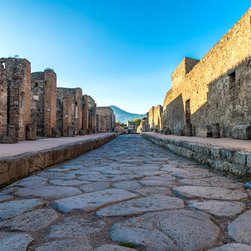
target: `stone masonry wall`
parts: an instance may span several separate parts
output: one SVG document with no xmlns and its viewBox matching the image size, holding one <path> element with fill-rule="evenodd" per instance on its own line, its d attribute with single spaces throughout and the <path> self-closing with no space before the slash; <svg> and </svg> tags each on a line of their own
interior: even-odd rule
<svg viewBox="0 0 251 251">
<path fill-rule="evenodd" d="M 37 128 L 37 135 L 41 137 L 51 137 L 53 129 L 56 129 L 56 94 L 57 96 L 56 89 L 56 73 L 52 70 L 47 69 L 43 72 L 32 73 L 32 90 L 31 107 L 31 111 L 32 123 L 36 124 Z"/>
<path fill-rule="evenodd" d="M 0 139 L 5 136 L 7 136 L 7 86 L 6 75 L 5 66 L 4 64 L 0 64 Z"/>
<path fill-rule="evenodd" d="M 30 103 L 31 91 L 31 72 L 30 63 L 27 59 L 11 58 L 1 58 L 0 63 L 5 65 L 6 71 L 6 75 L 8 86 L 8 107 L 7 116 L 8 130 L 8 134 L 13 134 L 17 140 L 26 140 L 26 131 L 27 127 L 30 123 L 31 119 Z"/>
<path fill-rule="evenodd" d="M 97 107 L 96 113 L 97 117 L 97 128 L 98 132 L 102 132 L 100 133 L 106 132 L 110 132 L 114 131 L 115 127 L 115 116 L 111 108 L 109 107 Z"/>
<path fill-rule="evenodd" d="M 82 130 L 82 91 L 80 88 L 57 88 L 57 121 L 58 127 L 61 131 L 63 136 L 79 135 L 81 130 Z"/>
<path fill-rule="evenodd" d="M 162 129 L 162 107 L 161 105 L 157 105 L 157 106 L 151 108 L 148 113 L 148 118 L 150 129 L 150 130 L 159 131 Z"/>
<path fill-rule="evenodd" d="M 242 99 L 249 100 L 250 89 L 246 89 L 249 85 L 249 62 L 251 55 L 251 8 L 241 19 L 200 61 L 193 59 L 185 58 L 173 73 L 172 78 L 172 88 L 167 94 L 163 104 L 164 109 L 163 116 L 163 126 L 168 128 L 172 133 L 181 132 L 187 135 L 210 136 L 212 135 L 219 136 L 246 138 L 240 131 L 244 128 L 243 131 L 247 130 L 247 124 L 251 122 L 248 111 L 241 116 L 243 109 L 250 109 L 249 102 L 243 103 Z M 234 112 L 235 119 L 231 116 L 225 117 L 224 125 L 217 125 L 223 121 L 221 118 L 222 111 L 225 111 L 228 106 L 232 107 L 226 112 Z M 218 106 L 216 110 L 212 105 L 213 97 L 212 92 L 224 99 L 220 102 L 217 102 Z M 174 109 L 178 105 L 179 115 L 175 114 Z M 223 95 L 219 94 L 222 90 L 226 93 Z M 243 119 L 246 126 L 241 126 Z M 179 121 L 179 126 L 173 121 Z M 229 97 L 234 100 L 231 104 Z M 183 107 L 183 120 L 182 117 L 182 105 Z M 219 127 L 222 127 L 219 134 Z M 174 124 L 169 124 L 171 120 Z M 219 89 L 215 86 L 221 86 Z M 240 96 L 238 90 L 242 93 Z M 209 110 L 214 112 L 210 114 Z M 242 121 L 238 120 L 242 117 Z"/>
</svg>

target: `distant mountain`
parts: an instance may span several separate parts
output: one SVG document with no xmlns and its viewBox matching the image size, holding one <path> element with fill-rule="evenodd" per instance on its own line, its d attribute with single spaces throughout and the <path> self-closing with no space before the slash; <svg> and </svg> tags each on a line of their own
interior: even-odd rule
<svg viewBox="0 0 251 251">
<path fill-rule="evenodd" d="M 146 114 L 136 114 L 127 112 L 115 106 L 110 106 L 114 113 L 116 117 L 116 121 L 121 121 L 119 122 L 125 123 L 129 120 L 133 120 L 137 118 L 141 119 L 142 118 L 146 116 Z"/>
</svg>

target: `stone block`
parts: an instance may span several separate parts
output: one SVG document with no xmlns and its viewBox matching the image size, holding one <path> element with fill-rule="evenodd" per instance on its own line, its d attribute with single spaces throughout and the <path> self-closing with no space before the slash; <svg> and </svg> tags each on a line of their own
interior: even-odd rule
<svg viewBox="0 0 251 251">
<path fill-rule="evenodd" d="M 29 123 L 28 125 L 27 123 L 26 130 L 26 139 L 29 140 L 36 140 L 37 138 L 37 134 L 36 125 L 34 124 Z"/>
<path fill-rule="evenodd" d="M 245 124 L 239 124 L 235 126 L 234 126 L 232 130 L 232 136 L 234 139 L 238 139 L 247 140 L 251 139 L 251 127 L 249 123 L 249 125 Z"/>
<path fill-rule="evenodd" d="M 8 182 L 9 182 L 10 178 L 9 180 L 9 176 L 8 172 L 4 172 L 6 173 L 0 173 L 0 185 L 2 185 Z"/>
<path fill-rule="evenodd" d="M 234 162 L 237 164 L 240 164 L 245 166 L 247 162 L 247 153 L 238 151 L 236 151 L 233 155 Z"/>
</svg>

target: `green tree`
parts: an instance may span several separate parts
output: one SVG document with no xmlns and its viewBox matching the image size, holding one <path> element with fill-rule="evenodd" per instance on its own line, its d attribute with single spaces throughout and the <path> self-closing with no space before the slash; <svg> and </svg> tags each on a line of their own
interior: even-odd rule
<svg viewBox="0 0 251 251">
<path fill-rule="evenodd" d="M 137 126 L 139 126 L 141 122 L 141 119 L 137 118 L 132 121 L 135 122 Z"/>
</svg>

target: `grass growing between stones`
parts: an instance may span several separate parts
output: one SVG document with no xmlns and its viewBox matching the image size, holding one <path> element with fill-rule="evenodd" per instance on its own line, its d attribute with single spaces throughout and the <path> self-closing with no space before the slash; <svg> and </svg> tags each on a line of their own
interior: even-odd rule
<svg viewBox="0 0 251 251">
<path fill-rule="evenodd" d="M 126 242 L 125 242 L 122 241 L 117 244 L 120 246 L 122 246 L 130 248 L 135 248 L 136 246 L 134 244 Z"/>
</svg>

